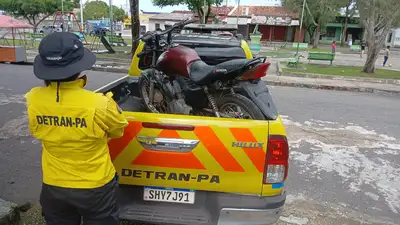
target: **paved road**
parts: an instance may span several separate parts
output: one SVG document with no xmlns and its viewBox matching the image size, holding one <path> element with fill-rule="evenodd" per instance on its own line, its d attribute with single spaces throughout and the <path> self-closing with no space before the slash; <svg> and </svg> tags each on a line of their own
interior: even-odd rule
<svg viewBox="0 0 400 225">
<path fill-rule="evenodd" d="M 400 106 L 398 98 L 391 96 L 280 87 L 270 87 L 287 128 L 291 149 L 291 164 L 288 185 L 288 204 L 279 224 L 308 224 L 312 225 L 329 224 L 399 224 L 400 212 L 400 123 L 398 117 Z M 22 203 L 28 200 L 37 201 L 41 181 L 40 164 L 40 144 L 29 136 L 23 94 L 32 87 L 42 83 L 33 77 L 32 67 L 0 64 L 0 152 L 0 197 L 15 202 Z M 89 88 L 95 88 L 122 75 L 95 72 L 89 72 Z"/>
<path fill-rule="evenodd" d="M 308 224 L 303 222 L 308 221 L 312 224 L 368 224 L 367 220 L 372 224 L 400 224 L 400 122 L 397 118 L 400 111 L 399 97 L 359 93 L 341 92 L 279 87 L 270 87 L 272 94 L 285 122 L 291 149 L 291 164 L 288 183 L 289 205 L 284 220 L 291 221 L 295 224 Z"/>
<path fill-rule="evenodd" d="M 0 155 L 0 198 L 20 203 L 30 200 L 35 201 L 38 197 L 41 181 L 41 147 L 39 143 L 30 137 L 27 125 L 26 109 L 24 98 L 25 93 L 35 86 L 42 85 L 42 82 L 34 77 L 32 66 L 23 66 L 0 64 Z M 89 82 L 86 88 L 95 89 L 124 75 L 89 71 L 88 76 Z"/>
</svg>

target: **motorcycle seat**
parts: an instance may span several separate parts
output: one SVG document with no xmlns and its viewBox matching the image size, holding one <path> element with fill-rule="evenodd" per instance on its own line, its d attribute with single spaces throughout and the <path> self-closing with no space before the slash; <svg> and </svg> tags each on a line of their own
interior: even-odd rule
<svg viewBox="0 0 400 225">
<path fill-rule="evenodd" d="M 248 63 L 253 60 L 245 59 L 236 59 L 228 61 L 215 65 L 216 66 L 211 66 L 200 60 L 193 62 L 189 67 L 189 77 L 191 81 L 198 85 L 207 85 L 212 83 L 218 80 L 225 81 L 235 79 L 243 73 L 243 69 L 248 65 Z"/>
</svg>

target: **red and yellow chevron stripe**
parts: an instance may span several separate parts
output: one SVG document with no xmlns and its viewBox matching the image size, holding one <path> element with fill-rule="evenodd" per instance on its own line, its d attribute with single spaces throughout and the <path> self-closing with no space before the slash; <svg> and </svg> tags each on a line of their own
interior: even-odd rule
<svg viewBox="0 0 400 225">
<path fill-rule="evenodd" d="M 261 148 L 238 147 L 233 150 L 227 148 L 232 147 L 232 138 L 224 141 L 224 136 L 229 135 L 233 137 L 233 141 L 244 142 L 261 142 L 255 136 L 249 128 L 225 128 L 201 125 L 195 127 L 193 131 L 189 131 L 147 128 L 143 127 L 141 122 L 131 121 L 125 129 L 125 134 L 121 138 L 110 140 L 109 145 L 110 153 L 112 161 L 116 160 L 128 145 L 135 140 L 136 136 L 144 135 L 148 135 L 166 138 L 181 138 L 196 139 L 200 141 L 202 146 L 216 163 L 226 172 L 243 172 L 247 171 L 244 167 L 234 155 L 231 151 L 238 151 L 235 149 L 242 149 L 245 154 L 258 172 L 263 174 L 266 154 L 266 144 Z M 160 151 L 154 151 L 143 148 L 140 144 L 135 144 L 135 149 L 138 153 L 136 157 L 131 159 L 131 164 L 141 166 L 158 167 L 173 168 L 203 170 L 207 169 L 203 162 L 195 154 L 196 149 L 187 153 Z"/>
</svg>

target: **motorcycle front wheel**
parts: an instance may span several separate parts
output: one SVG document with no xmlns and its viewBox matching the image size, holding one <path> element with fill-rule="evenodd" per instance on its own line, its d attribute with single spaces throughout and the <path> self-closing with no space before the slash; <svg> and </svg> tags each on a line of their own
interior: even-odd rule
<svg viewBox="0 0 400 225">
<path fill-rule="evenodd" d="M 261 110 L 251 100 L 244 96 L 239 94 L 230 94 L 222 97 L 218 99 L 217 104 L 220 113 L 224 115 L 224 117 L 238 118 L 242 119 L 261 120 L 266 120 Z"/>
</svg>

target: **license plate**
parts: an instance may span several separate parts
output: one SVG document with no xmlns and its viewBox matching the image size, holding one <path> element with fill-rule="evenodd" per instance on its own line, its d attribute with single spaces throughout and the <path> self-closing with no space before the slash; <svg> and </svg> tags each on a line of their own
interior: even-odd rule
<svg viewBox="0 0 400 225">
<path fill-rule="evenodd" d="M 144 194 L 143 198 L 146 202 L 147 201 L 170 202 L 173 203 L 194 204 L 195 198 L 195 192 L 194 190 L 182 189 L 164 188 L 154 187 L 144 187 Z"/>
</svg>

